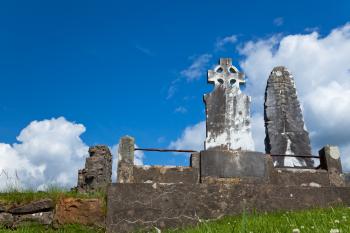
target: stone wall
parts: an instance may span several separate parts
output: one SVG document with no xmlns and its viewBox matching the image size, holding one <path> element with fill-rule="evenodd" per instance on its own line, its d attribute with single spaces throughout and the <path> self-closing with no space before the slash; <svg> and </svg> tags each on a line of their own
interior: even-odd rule
<svg viewBox="0 0 350 233">
<path fill-rule="evenodd" d="M 259 211 L 294 210 L 319 207 L 335 206 L 341 204 L 350 205 L 350 187 L 317 187 L 283 186 L 260 184 L 249 185 L 209 184 L 158 184 L 114 184 L 110 186 L 108 190 L 107 225 L 107 232 L 112 233 L 130 232 L 137 229 L 150 229 L 155 226 L 161 229 L 168 228 L 178 228 L 198 223 L 200 219 L 216 219 L 228 215 L 240 214 L 243 210 L 250 211 L 256 210 Z"/>
</svg>

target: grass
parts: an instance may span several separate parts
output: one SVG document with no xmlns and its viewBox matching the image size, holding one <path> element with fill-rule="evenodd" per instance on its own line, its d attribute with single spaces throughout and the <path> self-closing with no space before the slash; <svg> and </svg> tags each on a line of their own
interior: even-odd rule
<svg viewBox="0 0 350 233">
<path fill-rule="evenodd" d="M 105 200 L 105 196 L 106 196 L 104 192 L 84 193 L 79 193 L 75 191 L 70 191 L 64 188 L 54 187 L 49 187 L 45 192 L 41 191 L 38 192 L 30 189 L 26 190 L 20 190 L 20 191 L 15 189 L 11 190 L 7 190 L 3 192 L 0 192 L 0 203 L 9 204 L 25 204 L 29 202 L 46 198 L 50 198 L 56 203 L 59 199 L 63 197 L 86 198 L 99 198 Z"/>
<path fill-rule="evenodd" d="M 337 207 L 339 208 L 317 209 L 293 212 L 286 212 L 266 214 L 261 214 L 255 213 L 251 214 L 245 213 L 239 216 L 225 217 L 219 220 L 211 221 L 203 221 L 197 226 L 184 229 L 173 229 L 161 231 L 163 233 L 300 233 L 346 233 L 350 232 L 350 208 L 344 207 Z M 105 231 L 102 229 L 90 228 L 85 226 L 77 225 L 69 225 L 56 229 L 47 228 L 40 226 L 34 225 L 32 226 L 22 227 L 16 230 L 0 229 L 0 233 L 39 233 L 43 232 L 54 233 L 77 233 L 81 232 L 90 233 L 101 233 Z M 155 229 L 153 232 L 157 232 Z"/>
<path fill-rule="evenodd" d="M 337 207 L 339 208 L 315 209 L 306 211 L 286 212 L 267 214 L 251 214 L 245 213 L 239 216 L 227 217 L 214 221 L 205 221 L 197 225 L 199 226 L 183 229 L 164 230 L 162 233 L 241 233 L 318 233 L 350 233 L 350 209 L 346 207 Z"/>
<path fill-rule="evenodd" d="M 97 198 L 101 200 L 103 204 L 102 207 L 104 214 L 107 210 L 107 200 L 105 192 L 81 193 L 74 191 L 68 190 L 64 188 L 56 187 L 50 187 L 45 191 L 36 191 L 28 189 L 27 190 L 23 190 L 9 189 L 3 192 L 0 192 L 0 204 L 10 205 L 18 205 L 30 203 L 30 202 L 46 198 L 49 198 L 53 200 L 55 204 L 57 203 L 60 198 L 64 198 L 69 197 L 85 199 L 88 198 Z"/>
<path fill-rule="evenodd" d="M 31 226 L 27 226 L 19 228 L 15 230 L 0 228 L 0 233 L 51 233 L 101 233 L 105 232 L 104 229 L 98 229 L 84 226 L 80 225 L 69 225 L 63 226 L 57 229 L 49 228 L 38 225 L 29 225 Z"/>
</svg>

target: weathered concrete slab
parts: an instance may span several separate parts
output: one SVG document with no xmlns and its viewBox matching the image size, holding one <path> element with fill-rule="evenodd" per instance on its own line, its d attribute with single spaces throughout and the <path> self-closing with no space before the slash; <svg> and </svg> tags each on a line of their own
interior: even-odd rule
<svg viewBox="0 0 350 233">
<path fill-rule="evenodd" d="M 264 112 L 265 117 L 266 133 L 265 143 L 266 153 L 278 155 L 311 155 L 311 149 L 309 135 L 305 128 L 301 109 L 297 96 L 295 84 L 292 76 L 286 68 L 281 66 L 273 69 L 268 79 L 265 95 Z M 313 166 L 313 160 L 306 158 L 282 157 L 277 157 L 275 162 L 277 166 Z"/>
<path fill-rule="evenodd" d="M 208 83 L 211 83 L 215 85 L 214 89 L 211 93 L 204 95 L 204 101 L 206 105 L 206 134 L 205 149 L 209 150 L 214 148 L 233 149 L 254 150 L 254 143 L 251 135 L 250 106 L 250 97 L 241 92 L 240 85 L 245 82 L 244 78 L 244 74 L 239 72 L 237 68 L 232 65 L 232 60 L 229 58 L 220 58 L 220 64 L 213 70 L 208 70 Z"/>
<path fill-rule="evenodd" d="M 215 219 L 227 215 L 241 214 L 243 210 L 250 211 L 254 210 L 261 211 L 292 210 L 320 207 L 334 206 L 341 204 L 350 205 L 350 187 L 309 187 L 266 185 L 238 185 L 180 184 L 113 184 L 108 188 L 107 232 L 130 232 L 139 228 L 150 229 L 154 226 L 161 228 L 178 228 L 197 223 L 201 219 Z"/>
<path fill-rule="evenodd" d="M 210 150 L 206 151 L 201 151 L 200 155 L 201 163 L 201 177 L 214 177 L 223 178 L 246 177 L 259 177 L 264 178 L 266 175 L 266 165 L 265 154 L 259 152 L 243 151 L 227 151 Z"/>
</svg>

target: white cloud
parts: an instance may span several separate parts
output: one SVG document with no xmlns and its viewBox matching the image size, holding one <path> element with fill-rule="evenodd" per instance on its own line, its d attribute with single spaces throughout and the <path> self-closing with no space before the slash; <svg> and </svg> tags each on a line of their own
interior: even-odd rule
<svg viewBox="0 0 350 233">
<path fill-rule="evenodd" d="M 80 140 L 80 135 L 85 132 L 85 128 L 82 124 L 78 124 L 67 121 L 64 117 L 55 119 L 31 122 L 27 127 L 23 129 L 17 139 L 19 142 L 12 145 L 0 143 L 0 171 L 3 171 L 0 177 L 0 189 L 4 189 L 15 182 L 17 187 L 32 188 L 44 187 L 45 185 L 52 184 L 71 187 L 77 184 L 77 173 L 78 169 L 83 167 L 85 160 L 84 158 L 88 155 L 88 147 Z"/>
<path fill-rule="evenodd" d="M 284 19 L 282 17 L 278 17 L 273 20 L 274 25 L 278 26 L 282 26 L 284 23 Z"/>
<path fill-rule="evenodd" d="M 237 42 L 237 36 L 235 35 L 230 35 L 232 36 L 228 36 L 223 38 L 218 38 L 215 44 L 215 50 L 223 50 L 226 45 L 229 44 L 233 44 Z"/>
<path fill-rule="evenodd" d="M 169 146 L 169 148 L 178 149 L 186 149 L 195 150 L 199 151 L 204 149 L 204 144 L 206 133 L 206 121 L 202 121 L 197 124 L 192 126 L 190 126 L 186 127 L 181 136 L 181 137 L 176 140 L 171 142 Z"/>
<path fill-rule="evenodd" d="M 350 145 L 350 131 L 345 129 L 350 128 L 350 118 L 348 117 L 350 113 L 350 74 L 349 70 L 350 66 L 350 23 L 333 30 L 327 35 L 322 37 L 317 32 L 284 36 L 276 35 L 269 38 L 257 41 L 250 41 L 240 48 L 240 52 L 244 57 L 240 64 L 249 79 L 246 90 L 253 98 L 253 104 L 255 112 L 263 112 L 263 96 L 266 85 L 266 81 L 273 67 L 282 65 L 287 67 L 293 74 L 298 91 L 298 95 L 304 110 L 304 116 L 306 124 L 311 134 L 311 138 L 315 151 L 326 144 L 336 144 L 342 148 L 348 148 L 347 145 Z M 344 167 L 350 168 L 350 159 L 343 157 L 345 162 Z"/>
<path fill-rule="evenodd" d="M 186 69 L 181 71 L 181 75 L 187 79 L 187 81 L 191 81 L 196 80 L 203 76 L 204 76 L 208 64 L 213 55 L 209 54 L 203 54 L 201 55 L 190 59 L 193 60 L 191 66 Z"/>
<path fill-rule="evenodd" d="M 176 108 L 175 111 L 177 113 L 186 113 L 187 111 L 187 109 L 185 107 L 181 106 L 180 106 Z"/>
</svg>

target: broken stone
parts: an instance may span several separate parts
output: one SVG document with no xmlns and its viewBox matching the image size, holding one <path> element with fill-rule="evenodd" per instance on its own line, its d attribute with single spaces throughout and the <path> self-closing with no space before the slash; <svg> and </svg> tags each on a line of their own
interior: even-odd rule
<svg viewBox="0 0 350 233">
<path fill-rule="evenodd" d="M 240 85 L 245 83 L 244 74 L 239 72 L 237 68 L 232 65 L 232 60 L 229 58 L 220 58 L 220 64 L 213 70 L 208 70 L 208 83 L 211 83 L 215 85 L 214 90 L 210 93 L 205 95 L 204 100 L 206 107 L 206 135 L 205 148 L 206 150 L 219 149 L 229 149 L 233 150 L 237 149 L 254 151 L 254 144 L 251 133 L 250 106 L 251 98 L 240 91 Z"/>
<path fill-rule="evenodd" d="M 53 211 L 48 211 L 50 212 L 41 212 L 37 213 L 20 215 L 16 215 L 14 218 L 14 223 L 13 227 L 18 227 L 28 225 L 34 223 L 36 223 L 42 225 L 51 225 L 53 221 L 53 215 L 54 217 Z"/>
<path fill-rule="evenodd" d="M 79 170 L 78 175 L 78 183 L 77 190 L 80 192 L 88 192 L 101 191 L 105 191 L 107 187 L 111 182 L 112 170 L 112 156 L 108 147 L 101 145 L 97 145 L 99 146 L 90 147 L 89 150 L 90 157 L 86 159 L 85 169 Z"/>
<path fill-rule="evenodd" d="M 6 207 L 0 203 L 0 213 L 5 212 L 6 212 Z"/>
<path fill-rule="evenodd" d="M 19 214 L 28 214 L 40 212 L 44 212 L 50 210 L 51 210 L 54 208 L 54 204 L 52 200 L 50 199 L 41 199 L 43 200 L 34 201 L 28 204 L 23 205 L 16 207 L 11 208 L 7 211 L 10 213 L 18 215 Z"/>
<path fill-rule="evenodd" d="M 63 225 L 64 224 L 80 224 L 94 226 L 104 226 L 105 222 L 105 216 L 103 210 L 103 202 L 99 199 L 90 199 L 68 198 L 63 198 L 59 200 L 56 206 L 56 211 L 54 219 L 55 224 Z"/>
<path fill-rule="evenodd" d="M 0 229 L 1 227 L 2 226 L 8 228 L 12 227 L 14 219 L 13 215 L 9 213 L 0 213 Z"/>
<path fill-rule="evenodd" d="M 299 102 L 297 98 L 296 89 L 293 77 L 285 67 L 281 66 L 273 69 L 268 79 L 265 94 L 265 99 L 264 108 L 266 133 L 265 144 L 266 153 L 274 155 L 296 155 L 311 156 L 311 149 L 309 135 L 305 128 L 303 117 Z M 308 158 L 284 157 L 277 157 L 275 160 L 275 166 L 287 166 L 291 167 L 298 166 L 313 166 L 313 160 Z"/>
</svg>

